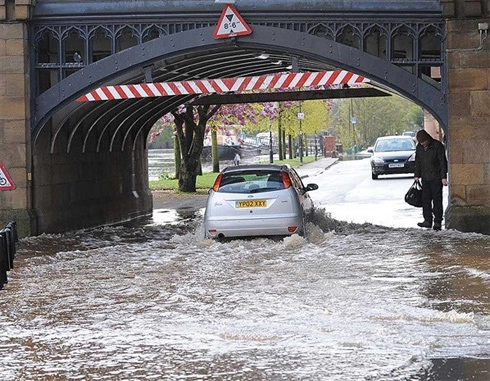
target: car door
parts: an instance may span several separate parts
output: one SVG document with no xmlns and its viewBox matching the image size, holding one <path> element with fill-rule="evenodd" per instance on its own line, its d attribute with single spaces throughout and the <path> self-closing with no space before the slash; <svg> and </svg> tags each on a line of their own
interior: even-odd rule
<svg viewBox="0 0 490 381">
<path fill-rule="evenodd" d="M 313 207 L 313 203 L 310 196 L 308 192 L 305 191 L 305 187 L 300 177 L 295 170 L 291 168 L 289 173 L 293 186 L 295 189 L 298 199 L 301 208 L 305 211 L 309 210 Z"/>
</svg>

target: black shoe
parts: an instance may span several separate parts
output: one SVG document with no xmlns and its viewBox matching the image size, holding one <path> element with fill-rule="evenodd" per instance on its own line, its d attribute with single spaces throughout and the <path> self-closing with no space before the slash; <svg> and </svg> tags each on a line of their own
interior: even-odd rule
<svg viewBox="0 0 490 381">
<path fill-rule="evenodd" d="M 438 231 L 441 230 L 441 224 L 439 223 L 434 223 L 433 227 L 433 231 L 434 230 Z"/>
<path fill-rule="evenodd" d="M 432 227 L 432 223 L 425 221 L 421 223 L 416 224 L 420 227 L 426 228 L 430 228 Z"/>
</svg>

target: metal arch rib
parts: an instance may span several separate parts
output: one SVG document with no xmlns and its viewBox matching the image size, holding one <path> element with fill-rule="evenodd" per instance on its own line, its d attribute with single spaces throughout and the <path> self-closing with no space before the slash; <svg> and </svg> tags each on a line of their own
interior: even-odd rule
<svg viewBox="0 0 490 381">
<path fill-rule="evenodd" d="M 36 99 L 36 111 L 33 129 L 34 139 L 45 123 L 56 111 L 73 102 L 81 95 L 106 83 L 117 80 L 133 70 L 155 62 L 202 51 L 229 51 L 232 56 L 234 49 L 264 50 L 295 56 L 317 62 L 326 63 L 364 76 L 387 87 L 419 104 L 431 112 L 443 126 L 447 125 L 447 102 L 441 91 L 403 69 L 394 65 L 387 61 L 338 43 L 304 33 L 271 27 L 254 25 L 252 35 L 234 39 L 216 40 L 212 38 L 214 27 L 198 29 L 159 38 L 126 50 L 88 66 L 55 85 Z"/>
</svg>

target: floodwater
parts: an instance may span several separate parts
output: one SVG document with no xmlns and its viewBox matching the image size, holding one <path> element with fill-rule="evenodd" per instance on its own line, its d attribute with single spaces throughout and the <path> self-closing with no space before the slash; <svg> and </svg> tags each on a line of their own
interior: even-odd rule
<svg viewBox="0 0 490 381">
<path fill-rule="evenodd" d="M 148 151 L 149 180 L 151 181 L 158 180 L 161 174 L 166 175 L 174 176 L 175 172 L 175 165 L 173 149 L 153 149 Z M 242 164 L 251 164 L 260 161 L 267 161 L 269 157 L 268 155 L 253 156 L 255 157 L 244 156 L 242 159 Z M 212 162 L 203 160 L 201 164 L 204 172 L 208 172 L 212 171 Z M 222 168 L 233 165 L 233 160 L 228 161 L 220 161 L 220 165 Z"/>
<path fill-rule="evenodd" d="M 317 210 L 309 223 L 309 240 L 296 236 L 281 240 L 261 239 L 218 242 L 203 239 L 202 214 L 161 224 L 152 219 L 136 224 L 22 239 L 19 243 L 14 269 L 9 273 L 9 282 L 0 293 L 0 367 L 3 380 L 393 380 L 490 380 L 490 261 L 490 237 L 447 230 L 443 234 L 429 230 L 385 228 L 368 224 L 345 223 L 333 220 L 321 210 Z"/>
<path fill-rule="evenodd" d="M 25 238 L 18 243 L 14 269 L 8 273 L 9 282 L 0 293 L 0 372 L 2 381 L 19 380 L 230 380 L 423 381 L 490 380 L 490 236 L 446 230 L 442 232 L 335 220 L 324 209 L 318 208 L 310 219 L 308 240 L 297 236 L 281 239 L 232 240 L 227 242 L 205 241 L 202 223 L 203 210 L 181 214 L 176 211 L 156 210 L 152 218 L 129 224 L 61 234 Z M 157 162 L 150 157 L 150 173 Z M 342 210 L 334 210 L 341 220 Z"/>
<path fill-rule="evenodd" d="M 175 172 L 175 162 L 174 153 L 173 149 L 153 149 L 148 151 L 148 164 L 149 180 L 151 181 L 158 180 L 160 175 L 165 174 L 172 176 L 174 176 Z"/>
</svg>

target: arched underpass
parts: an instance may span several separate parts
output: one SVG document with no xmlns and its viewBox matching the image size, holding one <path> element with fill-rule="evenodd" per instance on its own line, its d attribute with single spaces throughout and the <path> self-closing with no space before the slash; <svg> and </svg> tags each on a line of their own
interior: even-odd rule
<svg viewBox="0 0 490 381">
<path fill-rule="evenodd" d="M 214 28 L 204 28 L 162 37 L 123 51 L 79 70 L 44 93 L 37 99 L 33 157 L 34 170 L 34 204 L 40 232 L 54 232 L 115 222 L 151 213 L 152 199 L 148 187 L 146 139 L 151 128 L 158 119 L 179 105 L 191 100 L 194 96 L 157 97 L 83 103 L 75 102 L 78 97 L 101 85 L 177 81 L 202 78 L 223 78 L 267 74 L 287 71 L 297 64 L 297 71 L 324 71 L 339 68 L 363 75 L 382 88 L 387 88 L 412 100 L 433 114 L 444 128 L 446 123 L 447 113 L 443 95 L 437 87 L 384 60 L 341 44 L 308 34 L 262 26 L 254 26 L 253 35 L 216 41 L 212 36 Z M 258 58 L 265 53 L 269 59 Z"/>
</svg>

